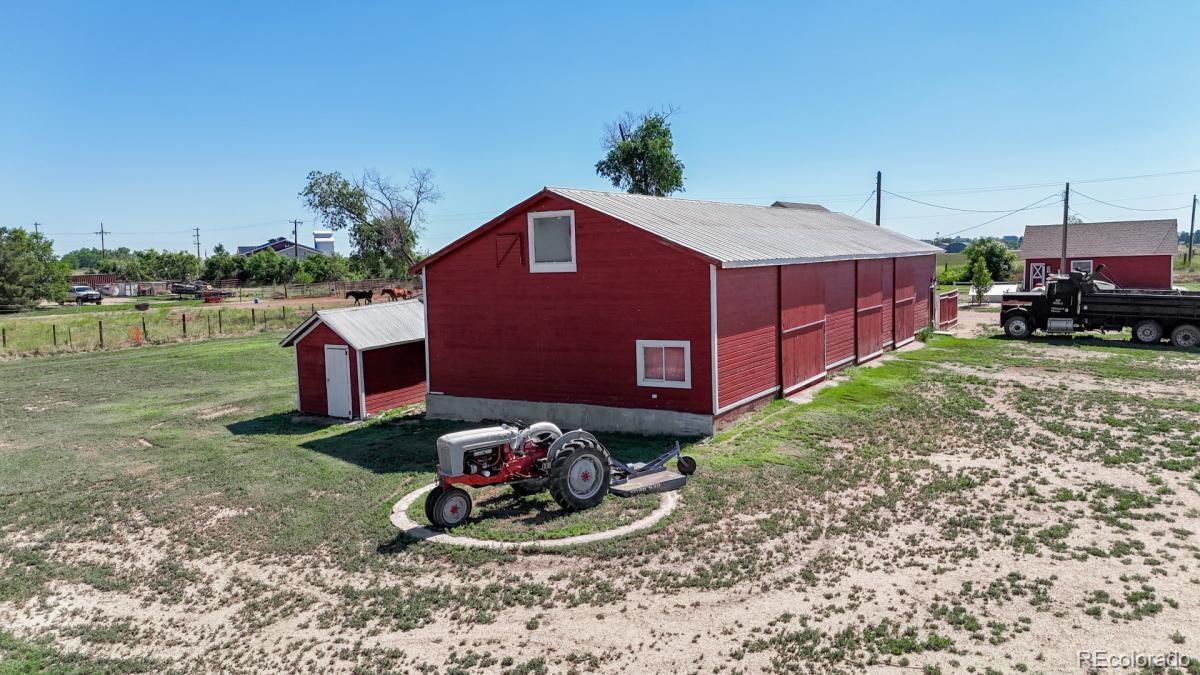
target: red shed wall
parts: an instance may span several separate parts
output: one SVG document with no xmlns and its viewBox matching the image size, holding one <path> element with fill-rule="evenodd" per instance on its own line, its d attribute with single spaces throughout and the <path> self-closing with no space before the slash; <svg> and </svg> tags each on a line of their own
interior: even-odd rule
<svg viewBox="0 0 1200 675">
<path fill-rule="evenodd" d="M 1172 283 L 1172 255 L 1157 256 L 1086 257 L 1080 256 L 1068 259 L 1068 270 L 1073 260 L 1092 260 L 1094 269 L 1104 263 L 1105 267 L 1099 278 L 1111 281 L 1124 288 L 1170 288 Z M 1047 274 L 1057 273 L 1060 259 L 1056 258 L 1034 258 L 1025 260 L 1023 284 L 1026 288 L 1030 287 L 1030 266 L 1034 263 L 1046 263 Z"/>
<path fill-rule="evenodd" d="M 366 409 L 368 414 L 396 408 L 423 401 L 425 392 L 424 342 L 418 342 L 362 351 L 365 386 Z"/>
<path fill-rule="evenodd" d="M 932 298 L 934 290 L 933 285 L 936 273 L 936 264 L 934 255 L 910 257 L 912 274 L 914 297 L 915 331 L 929 326 L 932 319 Z"/>
<path fill-rule="evenodd" d="M 722 408 L 777 386 L 778 382 L 777 344 L 779 309 L 779 268 L 774 266 L 747 268 L 723 269 L 717 270 L 718 406 Z"/>
<path fill-rule="evenodd" d="M 882 327 L 882 343 L 885 347 L 894 343 L 894 327 L 893 323 L 895 308 L 894 304 L 895 258 L 881 260 L 882 268 L 881 273 Z"/>
<path fill-rule="evenodd" d="M 858 260 L 856 264 L 856 323 L 857 357 L 859 362 L 878 356 L 883 348 L 882 295 L 882 276 L 883 266 L 881 260 Z"/>
<path fill-rule="evenodd" d="M 296 344 L 297 372 L 299 391 L 299 411 L 311 414 L 326 415 L 328 411 L 325 378 L 325 364 L 324 345 L 346 345 L 345 341 L 323 323 L 320 323 Z M 356 349 L 348 347 L 351 387 L 352 410 L 355 417 L 361 417 Z"/>
<path fill-rule="evenodd" d="M 668 244 L 628 224 L 556 196 L 548 195 L 425 267 L 431 391 L 454 396 L 584 404 L 708 413 L 712 411 L 710 295 L 710 268 L 703 258 Z M 527 215 L 529 211 L 575 210 L 577 272 L 571 273 L 530 273 L 528 269 Z M 691 387 L 687 389 L 637 386 L 636 340 L 690 340 Z"/>
<path fill-rule="evenodd" d="M 818 264 L 780 266 L 781 320 L 780 324 L 782 368 L 784 395 L 811 382 L 825 373 L 825 282 L 822 265 Z"/>
</svg>

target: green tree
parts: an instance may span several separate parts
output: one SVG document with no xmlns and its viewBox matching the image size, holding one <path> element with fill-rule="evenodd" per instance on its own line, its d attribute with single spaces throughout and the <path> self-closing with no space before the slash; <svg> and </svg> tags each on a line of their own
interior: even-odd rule
<svg viewBox="0 0 1200 675">
<path fill-rule="evenodd" d="M 975 259 L 971 267 L 971 281 L 976 303 L 983 304 L 987 293 L 991 290 L 993 283 L 993 279 L 986 262 L 983 256 Z"/>
<path fill-rule="evenodd" d="M 24 308 L 36 306 L 40 300 L 64 301 L 69 287 L 70 268 L 54 255 L 52 242 L 39 233 L 32 234 L 22 228 L 0 228 L 0 306 Z"/>
<path fill-rule="evenodd" d="M 349 264 L 346 258 L 337 254 L 322 255 L 313 254 L 301 261 L 299 271 L 297 275 L 297 280 L 306 283 L 337 281 L 345 280 L 349 274 Z"/>
<path fill-rule="evenodd" d="M 683 190 L 684 166 L 674 151 L 672 133 L 667 119 L 677 110 L 669 109 L 665 111 L 649 111 L 638 116 L 628 113 L 621 119 L 607 126 L 603 144 L 607 155 L 595 165 L 596 173 L 609 179 L 614 186 L 630 193 L 657 196 L 665 196 Z"/>
<path fill-rule="evenodd" d="M 69 252 L 62 257 L 62 261 L 72 270 L 93 269 L 98 270 L 102 259 L 117 259 L 125 260 L 133 258 L 133 253 L 128 247 L 121 247 L 103 252 L 99 248 L 91 247 L 84 247 Z"/>
<path fill-rule="evenodd" d="M 246 258 L 245 267 L 245 275 L 252 282 L 263 284 L 287 283 L 292 280 L 298 270 L 299 265 L 296 260 L 290 257 L 280 255 L 271 249 L 265 249 Z"/>
<path fill-rule="evenodd" d="M 112 274 L 122 281 L 143 281 L 152 279 L 143 268 L 141 259 L 137 257 L 131 258 L 110 258 L 101 260 L 95 268 L 100 274 Z"/>
<path fill-rule="evenodd" d="M 396 276 L 404 276 L 416 259 L 414 251 L 424 220 L 424 208 L 440 199 L 441 195 L 433 179 L 433 172 L 427 169 L 414 169 L 405 185 L 399 186 L 375 170 L 368 170 L 358 177 L 346 179 L 338 172 L 313 171 L 308 174 L 307 183 L 300 196 L 306 207 L 315 212 L 323 225 L 335 230 L 348 229 L 355 254 L 366 268 Z"/>
<path fill-rule="evenodd" d="M 211 255 L 205 259 L 201 279 L 213 282 L 228 278 L 241 277 L 244 271 L 245 257 L 231 254 L 219 243 L 213 250 Z"/>
<path fill-rule="evenodd" d="M 963 254 L 966 258 L 973 278 L 975 264 L 977 260 L 983 259 L 993 281 L 1003 281 L 1011 278 L 1017 268 L 1018 258 L 1017 254 L 1006 246 L 1001 240 L 994 238 L 979 238 L 974 240 L 963 250 Z"/>
</svg>

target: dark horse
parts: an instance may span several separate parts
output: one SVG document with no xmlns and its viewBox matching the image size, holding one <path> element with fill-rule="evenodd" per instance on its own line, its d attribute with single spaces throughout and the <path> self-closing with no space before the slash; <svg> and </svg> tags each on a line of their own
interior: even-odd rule
<svg viewBox="0 0 1200 675">
<path fill-rule="evenodd" d="M 372 304 L 372 301 L 374 292 L 371 290 L 367 290 L 363 291 L 347 291 L 345 296 L 347 300 L 353 297 L 355 306 L 360 305 L 360 301 L 365 300 L 368 305 Z"/>
</svg>

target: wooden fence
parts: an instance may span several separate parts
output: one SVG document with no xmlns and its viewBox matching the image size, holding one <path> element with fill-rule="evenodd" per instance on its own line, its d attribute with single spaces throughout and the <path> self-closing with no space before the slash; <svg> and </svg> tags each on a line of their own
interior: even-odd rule
<svg viewBox="0 0 1200 675">
<path fill-rule="evenodd" d="M 958 310 L 959 292 L 956 290 L 937 295 L 937 316 L 935 317 L 936 325 L 938 330 L 946 330 L 957 325 L 958 319 Z"/>
</svg>

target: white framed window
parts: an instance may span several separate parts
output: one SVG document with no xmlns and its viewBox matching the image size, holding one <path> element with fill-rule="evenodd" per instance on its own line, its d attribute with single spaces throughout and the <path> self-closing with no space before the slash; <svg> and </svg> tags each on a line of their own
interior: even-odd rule
<svg viewBox="0 0 1200 675">
<path fill-rule="evenodd" d="M 1093 260 L 1073 260 L 1070 267 L 1071 271 L 1077 271 L 1089 274 L 1093 272 Z"/>
<path fill-rule="evenodd" d="M 528 231 L 530 272 L 576 272 L 575 220 L 573 210 L 558 211 L 532 212 L 528 214 Z"/>
<path fill-rule="evenodd" d="M 691 388 L 691 374 L 690 341 L 666 340 L 636 340 L 638 386 L 676 388 Z"/>
</svg>

